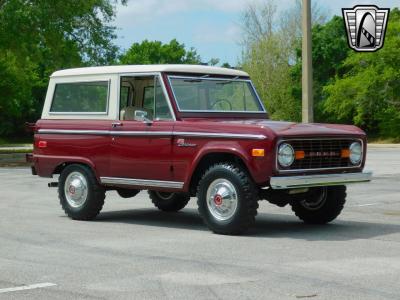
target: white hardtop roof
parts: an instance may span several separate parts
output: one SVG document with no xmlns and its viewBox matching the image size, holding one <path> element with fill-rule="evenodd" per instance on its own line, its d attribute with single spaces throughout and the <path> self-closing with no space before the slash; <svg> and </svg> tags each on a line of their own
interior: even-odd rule
<svg viewBox="0 0 400 300">
<path fill-rule="evenodd" d="M 246 72 L 238 70 L 226 68 L 216 67 L 197 65 L 177 65 L 170 65 L 167 64 L 163 65 L 126 65 L 110 66 L 94 67 L 90 67 L 67 69 L 54 72 L 50 77 L 76 76 L 83 75 L 117 74 L 134 73 L 142 73 L 165 72 L 197 73 L 202 74 L 208 74 L 238 76 L 249 76 Z"/>
</svg>

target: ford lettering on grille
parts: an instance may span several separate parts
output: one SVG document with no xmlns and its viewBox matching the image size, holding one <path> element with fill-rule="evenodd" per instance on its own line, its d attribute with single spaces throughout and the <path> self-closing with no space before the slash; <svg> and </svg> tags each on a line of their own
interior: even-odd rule
<svg viewBox="0 0 400 300">
<path fill-rule="evenodd" d="M 329 151 L 327 152 L 309 152 L 304 155 L 307 157 L 333 157 L 337 156 L 336 157 L 340 156 L 340 152 Z"/>
</svg>

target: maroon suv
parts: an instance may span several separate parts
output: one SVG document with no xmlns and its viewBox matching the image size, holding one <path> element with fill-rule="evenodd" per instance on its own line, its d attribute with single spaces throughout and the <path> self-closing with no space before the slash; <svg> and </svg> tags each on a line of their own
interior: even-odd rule
<svg viewBox="0 0 400 300">
<path fill-rule="evenodd" d="M 180 65 L 148 65 L 144 66 L 118 66 L 86 68 L 57 71 L 51 77 L 41 119 L 34 126 L 34 151 L 30 158 L 33 174 L 50 178 L 59 173 L 58 182 L 51 182 L 48 186 L 57 186 L 61 205 L 68 216 L 78 220 L 89 220 L 95 218 L 102 208 L 107 190 L 116 190 L 121 197 L 134 197 L 141 190 L 147 190 L 154 205 L 164 211 L 175 212 L 185 207 L 191 197 L 196 197 L 200 215 L 213 232 L 225 234 L 240 234 L 254 223 L 259 200 L 264 199 L 279 206 L 291 205 L 295 214 L 305 222 L 319 224 L 330 222 L 340 214 L 346 199 L 346 184 L 371 180 L 371 173 L 363 171 L 366 153 L 366 137 L 363 131 L 354 126 L 325 124 L 300 124 L 270 120 L 247 73 L 230 69 L 202 66 Z"/>
</svg>

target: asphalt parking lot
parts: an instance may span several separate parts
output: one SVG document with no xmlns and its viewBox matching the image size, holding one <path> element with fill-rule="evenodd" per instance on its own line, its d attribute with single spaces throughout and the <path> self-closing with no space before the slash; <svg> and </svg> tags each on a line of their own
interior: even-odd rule
<svg viewBox="0 0 400 300">
<path fill-rule="evenodd" d="M 99 299 L 298 299 L 400 299 L 400 148 L 379 147 L 369 149 L 367 169 L 374 170 L 375 180 L 368 184 L 353 185 L 348 188 L 348 202 L 342 215 L 332 224 L 325 226 L 309 226 L 298 221 L 288 207 L 282 209 L 261 201 L 256 226 L 245 236 L 224 236 L 212 234 L 202 223 L 197 213 L 194 199 L 179 213 L 163 213 L 154 208 L 144 192 L 131 199 L 122 199 L 114 192 L 108 192 L 104 209 L 95 222 L 72 221 L 65 217 L 58 203 L 56 189 L 46 188 L 49 180 L 32 176 L 26 168 L 0 168 L 0 299 L 64 299 L 68 298 Z"/>
</svg>

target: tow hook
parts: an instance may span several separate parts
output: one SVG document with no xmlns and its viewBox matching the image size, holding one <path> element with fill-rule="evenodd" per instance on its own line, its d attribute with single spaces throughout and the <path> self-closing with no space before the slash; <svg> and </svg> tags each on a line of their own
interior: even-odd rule
<svg viewBox="0 0 400 300">
<path fill-rule="evenodd" d="M 47 184 L 49 185 L 48 186 L 49 188 L 54 187 L 58 187 L 58 182 L 51 182 Z"/>
</svg>

